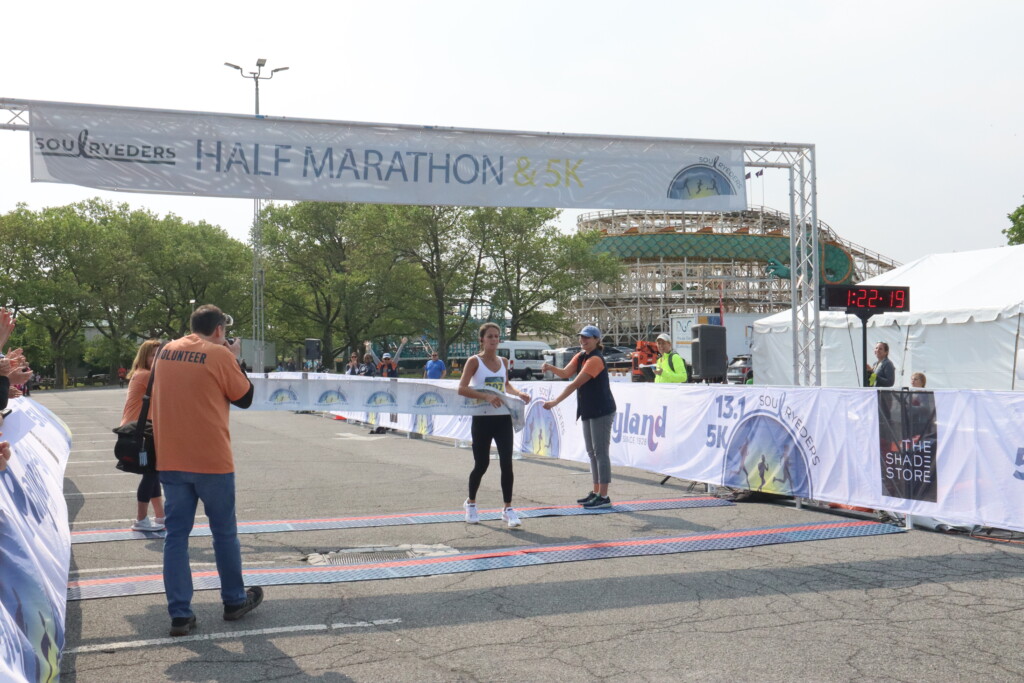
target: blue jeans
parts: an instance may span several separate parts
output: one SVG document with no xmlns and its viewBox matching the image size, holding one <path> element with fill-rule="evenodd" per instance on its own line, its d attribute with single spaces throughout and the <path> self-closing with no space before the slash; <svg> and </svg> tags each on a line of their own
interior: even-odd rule
<svg viewBox="0 0 1024 683">
<path fill-rule="evenodd" d="M 193 584 L 188 550 L 189 536 L 194 524 L 198 501 L 202 500 L 213 538 L 213 545 L 217 570 L 220 579 L 222 601 L 227 605 L 235 605 L 245 602 L 246 596 L 242 575 L 240 545 L 237 534 L 234 473 L 222 474 L 206 474 L 176 471 L 160 471 L 160 479 L 164 492 L 166 534 L 163 557 L 163 575 L 169 614 L 172 618 L 192 616 L 191 601 L 193 594 Z"/>
</svg>

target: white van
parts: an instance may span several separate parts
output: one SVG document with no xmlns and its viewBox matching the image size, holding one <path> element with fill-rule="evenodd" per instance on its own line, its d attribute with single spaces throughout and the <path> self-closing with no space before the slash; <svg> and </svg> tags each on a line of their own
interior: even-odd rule
<svg viewBox="0 0 1024 683">
<path fill-rule="evenodd" d="M 552 348 L 547 343 L 530 341 L 504 341 L 499 343 L 497 351 L 498 355 L 509 359 L 509 375 L 511 379 L 523 379 L 527 380 L 540 379 L 542 375 L 542 367 L 545 361 L 544 353 Z"/>
<path fill-rule="evenodd" d="M 574 346 L 555 349 L 545 352 L 546 360 L 549 364 L 554 365 L 560 368 L 564 367 L 574 358 L 576 354 L 583 349 L 579 346 Z M 546 372 L 542 378 L 546 380 L 560 380 L 561 378 L 550 372 Z"/>
</svg>

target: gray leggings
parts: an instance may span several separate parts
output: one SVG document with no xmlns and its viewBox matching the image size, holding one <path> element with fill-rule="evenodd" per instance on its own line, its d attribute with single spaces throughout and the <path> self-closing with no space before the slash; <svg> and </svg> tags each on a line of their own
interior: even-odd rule
<svg viewBox="0 0 1024 683">
<path fill-rule="evenodd" d="M 589 457 L 592 476 L 594 484 L 610 484 L 611 470 L 609 450 L 612 422 L 615 416 L 614 412 L 604 416 L 582 420 L 584 440 L 587 453 Z"/>
</svg>

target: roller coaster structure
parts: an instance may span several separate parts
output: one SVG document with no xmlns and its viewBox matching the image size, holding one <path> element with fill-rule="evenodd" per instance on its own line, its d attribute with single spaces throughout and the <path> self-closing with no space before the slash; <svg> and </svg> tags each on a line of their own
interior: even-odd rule
<svg viewBox="0 0 1024 683">
<path fill-rule="evenodd" d="M 620 281 L 610 285 L 592 284 L 573 302 L 580 322 L 597 323 L 611 343 L 631 346 L 640 339 L 651 339 L 659 332 L 669 329 L 669 316 L 715 313 L 722 305 L 727 312 L 771 314 L 792 307 L 792 280 L 800 277 L 800 266 L 791 274 L 791 216 L 767 207 L 752 207 L 743 212 L 717 213 L 628 211 L 601 211 L 582 214 L 577 218 L 578 231 L 598 230 L 604 235 L 595 250 L 615 256 L 627 269 Z M 819 284 L 854 283 L 899 266 L 898 262 L 839 237 L 826 223 L 819 221 L 818 240 Z"/>
</svg>

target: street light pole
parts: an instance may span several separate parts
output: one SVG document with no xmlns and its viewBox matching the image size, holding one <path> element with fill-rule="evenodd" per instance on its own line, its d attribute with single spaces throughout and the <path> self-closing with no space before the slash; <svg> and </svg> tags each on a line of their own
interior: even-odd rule
<svg viewBox="0 0 1024 683">
<path fill-rule="evenodd" d="M 251 235 L 253 254 L 253 286 L 252 290 L 253 316 L 253 335 L 255 348 L 254 367 L 256 372 L 264 372 L 265 340 L 264 294 L 265 276 L 261 221 L 260 217 L 262 205 L 261 198 L 254 198 L 253 221 Z M 247 75 L 241 67 L 234 64 L 225 62 L 225 66 L 236 69 L 243 78 L 251 78 L 255 86 L 255 116 L 260 117 L 259 80 L 270 80 L 276 73 L 287 70 L 289 67 L 274 68 L 268 75 L 262 75 L 262 70 L 268 60 L 261 58 L 256 61 L 256 71 L 250 71 Z"/>
</svg>

